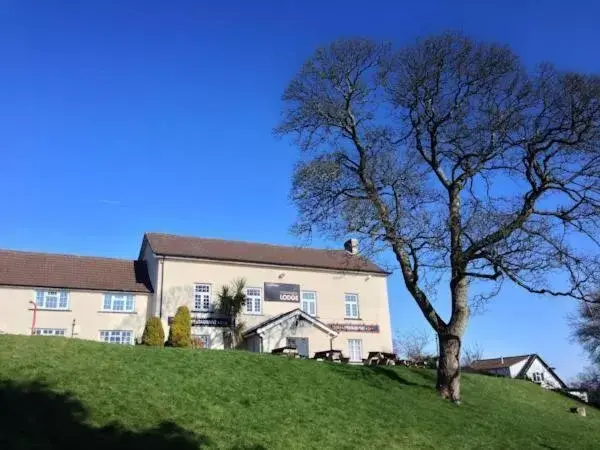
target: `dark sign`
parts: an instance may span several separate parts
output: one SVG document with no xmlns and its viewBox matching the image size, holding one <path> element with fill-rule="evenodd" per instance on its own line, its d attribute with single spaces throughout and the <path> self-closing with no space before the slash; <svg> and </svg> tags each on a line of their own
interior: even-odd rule
<svg viewBox="0 0 600 450">
<path fill-rule="evenodd" d="M 264 285 L 264 297 L 265 301 L 295 302 L 300 302 L 300 286 L 297 284 L 267 283 L 266 283 Z"/>
<path fill-rule="evenodd" d="M 191 317 L 191 326 L 199 327 L 203 326 L 210 327 L 231 327 L 231 320 L 226 317 Z M 168 316 L 168 322 L 169 326 L 171 325 L 173 320 L 173 316 Z"/>
<path fill-rule="evenodd" d="M 354 332 L 379 333 L 379 325 L 372 325 L 357 323 L 331 323 L 327 325 L 334 331 Z"/>
<path fill-rule="evenodd" d="M 191 318 L 191 325 L 194 326 L 220 327 L 231 327 L 231 320 L 227 318 L 212 318 L 208 317 L 206 318 Z"/>
</svg>

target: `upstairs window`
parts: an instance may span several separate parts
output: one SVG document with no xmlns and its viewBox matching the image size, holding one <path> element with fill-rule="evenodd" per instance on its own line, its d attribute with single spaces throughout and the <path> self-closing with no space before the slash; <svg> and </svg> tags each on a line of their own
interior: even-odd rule
<svg viewBox="0 0 600 450">
<path fill-rule="evenodd" d="M 544 373 L 542 372 L 535 372 L 533 373 L 532 374 L 532 378 L 534 382 L 538 383 L 542 383 L 544 380 Z"/>
<path fill-rule="evenodd" d="M 209 311 L 212 306 L 212 285 L 204 283 L 195 284 L 194 297 L 194 310 L 199 311 Z"/>
<path fill-rule="evenodd" d="M 316 292 L 312 291 L 303 291 L 301 294 L 301 310 L 312 316 L 316 316 Z"/>
<path fill-rule="evenodd" d="M 248 314 L 260 314 L 262 311 L 262 290 L 259 288 L 247 288 L 246 293 L 245 312 Z"/>
<path fill-rule="evenodd" d="M 67 291 L 49 290 L 36 290 L 36 303 L 37 307 L 41 309 L 60 310 L 67 310 L 69 307 L 69 299 Z"/>
<path fill-rule="evenodd" d="M 107 293 L 104 297 L 103 307 L 102 309 L 103 311 L 124 312 L 135 312 L 135 307 L 134 298 L 132 294 L 127 294 Z"/>
<path fill-rule="evenodd" d="M 358 295 L 356 294 L 345 294 L 345 318 L 359 318 L 359 314 Z"/>
</svg>

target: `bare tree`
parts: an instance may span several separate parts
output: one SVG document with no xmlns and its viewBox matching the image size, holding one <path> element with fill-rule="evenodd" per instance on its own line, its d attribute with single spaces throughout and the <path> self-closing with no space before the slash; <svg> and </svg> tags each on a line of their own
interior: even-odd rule
<svg viewBox="0 0 600 450">
<path fill-rule="evenodd" d="M 585 349 L 588 353 L 592 361 L 600 367 L 600 303 L 588 303 L 581 303 L 577 314 L 572 316 L 570 320 L 573 331 L 573 336 Z"/>
<path fill-rule="evenodd" d="M 461 360 L 461 365 L 466 368 L 472 365 L 476 361 L 483 359 L 483 349 L 477 342 L 467 347 L 463 350 L 463 354 Z"/>
<path fill-rule="evenodd" d="M 430 333 L 426 330 L 421 330 L 419 331 L 415 330 L 404 334 L 397 333 L 394 340 L 394 346 L 396 353 L 406 357 L 408 359 L 414 361 L 423 361 L 431 356 L 427 351 L 427 347 L 432 341 Z"/>
<path fill-rule="evenodd" d="M 598 77 L 558 71 L 548 64 L 532 72 L 526 71 L 515 54 L 504 46 L 476 42 L 452 33 L 426 38 L 395 52 L 389 46 L 364 39 L 340 40 L 316 51 L 289 84 L 283 96 L 285 111 L 275 133 L 294 136 L 304 156 L 295 169 L 292 193 L 299 215 L 295 229 L 299 232 L 317 231 L 333 238 L 349 235 L 365 239 L 371 249 L 389 249 L 393 253 L 406 287 L 439 338 L 439 361 L 437 387 L 443 398 L 460 401 L 460 345 L 470 314 L 470 301 L 485 299 L 497 292 L 502 281 L 509 280 L 532 293 L 588 299 L 586 293 L 600 264 L 596 255 L 599 218 L 600 158 L 600 82 Z M 436 277 L 449 283 L 451 315 L 444 319 L 434 307 L 427 286 Z M 487 281 L 491 290 L 478 296 L 468 294 L 470 284 Z M 582 237 L 575 246 L 574 234 Z"/>
</svg>

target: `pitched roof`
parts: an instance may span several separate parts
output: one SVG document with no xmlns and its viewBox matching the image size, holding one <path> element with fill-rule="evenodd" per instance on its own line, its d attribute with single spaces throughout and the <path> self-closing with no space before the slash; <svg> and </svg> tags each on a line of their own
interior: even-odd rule
<svg viewBox="0 0 600 450">
<path fill-rule="evenodd" d="M 344 250 L 329 250 L 275 245 L 237 241 L 181 236 L 158 233 L 146 233 L 143 239 L 149 243 L 153 252 L 158 255 L 238 262 L 244 262 L 274 265 L 318 268 L 336 270 L 366 272 L 384 274 L 390 274 L 362 256 L 351 254 Z"/>
<path fill-rule="evenodd" d="M 62 288 L 73 289 L 136 292 L 152 292 L 145 262 L 129 260 L 82 256 L 40 253 L 6 250 L 0 250 L 0 285 Z"/>
<path fill-rule="evenodd" d="M 507 368 L 513 365 L 530 358 L 531 355 L 522 355 L 518 356 L 512 356 L 500 358 L 483 359 L 474 361 L 469 367 L 470 369 L 477 370 L 490 370 L 494 369 Z"/>
<path fill-rule="evenodd" d="M 333 336 L 340 334 L 322 322 L 298 308 L 295 309 L 273 316 L 262 322 L 248 329 L 243 334 L 245 338 L 257 332 L 262 332 L 267 330 L 293 316 L 299 316 L 325 332 Z"/>
</svg>

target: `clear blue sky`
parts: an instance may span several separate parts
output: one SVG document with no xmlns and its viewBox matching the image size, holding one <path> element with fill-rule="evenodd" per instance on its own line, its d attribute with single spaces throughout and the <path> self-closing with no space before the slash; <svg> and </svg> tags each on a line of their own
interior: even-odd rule
<svg viewBox="0 0 600 450">
<path fill-rule="evenodd" d="M 421 35 L 453 28 L 478 38 L 508 43 L 531 65 L 547 59 L 563 69 L 600 73 L 600 3 L 595 1 L 444 1 L 414 2 L 256 1 L 52 1 L 0 0 L 0 247 L 5 248 L 136 258 L 143 231 L 156 231 L 287 244 L 298 243 L 287 231 L 295 216 L 288 199 L 291 171 L 298 152 L 284 141 L 274 139 L 271 132 L 281 111 L 280 96 L 287 82 L 317 46 L 337 37 L 360 35 L 402 43 Z M 566 378 L 575 375 L 586 362 L 580 347 L 570 344 L 565 315 L 575 306 L 571 301 L 535 297 L 509 287 L 489 305 L 485 314 L 473 318 L 465 340 L 482 344 L 486 357 L 538 352 Z M 389 285 L 394 328 L 405 330 L 427 327 L 397 274 L 390 278 Z"/>
</svg>

